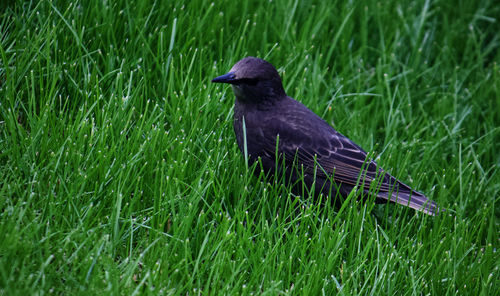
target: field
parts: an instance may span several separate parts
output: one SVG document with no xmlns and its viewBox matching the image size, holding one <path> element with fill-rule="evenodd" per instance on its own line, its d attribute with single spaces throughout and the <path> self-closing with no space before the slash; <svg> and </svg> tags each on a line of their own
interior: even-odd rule
<svg viewBox="0 0 500 296">
<path fill-rule="evenodd" d="M 44 295 L 48 294 L 95 295 L 322 295 L 498 295 L 500 290 L 500 7 L 496 1 L 283 1 L 1 1 L 0 15 L 0 295 Z M 277 67 L 289 95 L 300 101 L 374 156 L 380 166 L 448 209 L 434 218 L 397 205 L 376 205 L 351 199 L 338 208 L 293 194 L 281 182 L 254 175 L 237 147 L 232 125 L 234 96 L 229 86 L 210 83 L 211 79 L 228 71 L 237 60 L 249 55 L 264 58 Z"/>
</svg>

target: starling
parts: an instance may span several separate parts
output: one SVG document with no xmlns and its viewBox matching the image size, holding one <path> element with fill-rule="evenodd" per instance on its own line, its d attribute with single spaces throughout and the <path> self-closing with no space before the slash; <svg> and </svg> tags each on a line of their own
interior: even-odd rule
<svg viewBox="0 0 500 296">
<path fill-rule="evenodd" d="M 239 149 L 247 156 L 250 163 L 260 162 L 259 166 L 267 173 L 275 175 L 279 172 L 284 172 L 287 182 L 296 188 L 300 183 L 314 192 L 315 197 L 322 193 L 327 196 L 339 193 L 341 198 L 346 198 L 355 187 L 362 194 L 376 193 L 375 202 L 382 203 L 390 201 L 433 215 L 438 211 L 435 203 L 379 168 L 376 163 L 367 157 L 367 153 L 356 144 L 336 130 L 305 106 L 286 94 L 277 70 L 267 61 L 253 57 L 246 57 L 235 64 L 227 74 L 214 78 L 213 83 L 230 83 L 236 98 L 234 109 L 234 129 Z"/>
</svg>

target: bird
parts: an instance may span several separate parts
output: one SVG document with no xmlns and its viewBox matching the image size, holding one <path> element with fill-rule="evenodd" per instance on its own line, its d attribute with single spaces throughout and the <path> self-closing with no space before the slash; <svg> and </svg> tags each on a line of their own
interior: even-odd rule
<svg viewBox="0 0 500 296">
<path fill-rule="evenodd" d="M 295 192 L 311 192 L 316 196 L 322 194 L 326 196 L 340 196 L 337 201 L 343 202 L 354 189 L 364 195 L 375 194 L 375 203 L 393 202 L 433 216 L 438 212 L 437 204 L 418 191 L 414 190 L 379 167 L 361 147 L 339 132 L 300 102 L 288 96 L 285 91 L 279 73 L 272 64 L 262 59 L 249 56 L 238 61 L 226 74 L 214 78 L 211 82 L 230 84 L 235 96 L 233 126 L 239 150 L 243 153 L 250 163 L 258 162 L 258 166 L 266 173 L 275 177 L 281 175 L 285 177 L 285 181 L 293 187 Z"/>
</svg>

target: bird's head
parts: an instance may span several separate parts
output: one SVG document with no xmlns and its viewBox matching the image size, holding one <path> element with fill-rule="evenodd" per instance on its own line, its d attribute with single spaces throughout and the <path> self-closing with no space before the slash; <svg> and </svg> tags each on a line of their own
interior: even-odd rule
<svg viewBox="0 0 500 296">
<path fill-rule="evenodd" d="M 276 69 L 267 61 L 253 57 L 246 57 L 236 63 L 228 73 L 213 79 L 212 82 L 217 83 L 227 83 L 231 84 L 236 97 L 240 101 L 247 103 L 254 103 L 267 102 L 279 99 L 286 96 L 280 77 Z"/>
</svg>

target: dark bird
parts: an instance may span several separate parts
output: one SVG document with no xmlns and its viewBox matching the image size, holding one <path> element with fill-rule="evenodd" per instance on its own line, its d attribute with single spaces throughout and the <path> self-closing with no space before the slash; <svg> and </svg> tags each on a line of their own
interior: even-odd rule
<svg viewBox="0 0 500 296">
<path fill-rule="evenodd" d="M 276 169 L 283 173 L 290 185 L 297 187 L 300 183 L 313 190 L 316 196 L 322 193 L 327 196 L 339 193 L 341 198 L 346 198 L 354 188 L 362 189 L 363 193 L 375 192 L 377 204 L 390 201 L 433 215 L 438 211 L 435 203 L 379 168 L 376 163 L 367 157 L 367 153 L 356 144 L 336 130 L 301 103 L 288 96 L 285 92 L 278 72 L 269 62 L 255 57 L 246 57 L 235 64 L 227 74 L 214 78 L 213 83 L 230 83 L 236 97 L 234 111 L 234 130 L 240 151 L 247 155 L 251 163 L 260 160 L 262 169 L 267 173 L 275 174 Z"/>
</svg>

